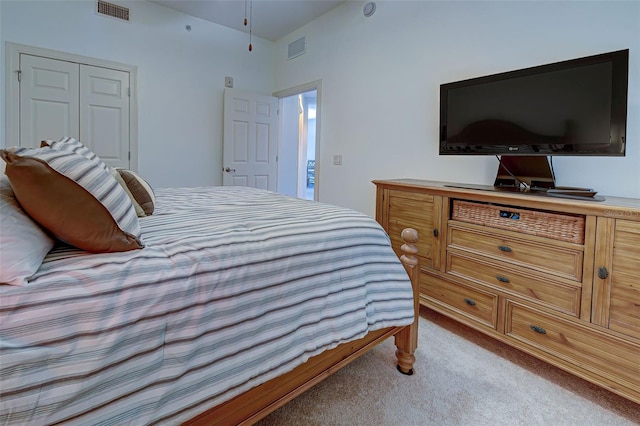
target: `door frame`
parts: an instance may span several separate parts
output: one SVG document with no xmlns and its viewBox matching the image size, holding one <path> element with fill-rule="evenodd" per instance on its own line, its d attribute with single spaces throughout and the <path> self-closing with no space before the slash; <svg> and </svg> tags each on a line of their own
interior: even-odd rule
<svg viewBox="0 0 640 426">
<path fill-rule="evenodd" d="M 130 109 L 129 113 L 130 123 L 129 131 L 130 169 L 138 172 L 138 130 L 137 85 L 137 67 L 121 63 L 89 57 L 53 50 L 26 45 L 6 41 L 5 50 L 5 143 L 6 147 L 14 145 L 11 141 L 20 141 L 20 86 L 17 76 L 20 64 L 20 55 L 25 54 L 76 63 L 128 72 L 130 76 Z"/>
<path fill-rule="evenodd" d="M 321 119 L 321 106 L 322 80 L 320 79 L 314 81 L 278 91 L 272 94 L 279 99 L 279 103 L 284 98 L 297 95 L 314 90 L 316 91 L 316 121 L 315 144 L 315 170 L 314 193 L 314 200 L 319 201 L 320 178 L 321 166 L 320 157 L 321 147 L 320 149 Z M 282 141 L 279 142 L 281 145 Z"/>
</svg>

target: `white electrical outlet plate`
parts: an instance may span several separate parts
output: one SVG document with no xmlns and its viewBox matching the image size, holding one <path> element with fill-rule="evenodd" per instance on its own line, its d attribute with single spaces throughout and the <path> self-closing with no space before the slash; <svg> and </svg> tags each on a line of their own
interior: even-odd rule
<svg viewBox="0 0 640 426">
<path fill-rule="evenodd" d="M 334 155 L 333 158 L 333 165 L 342 165 L 342 155 Z"/>
</svg>

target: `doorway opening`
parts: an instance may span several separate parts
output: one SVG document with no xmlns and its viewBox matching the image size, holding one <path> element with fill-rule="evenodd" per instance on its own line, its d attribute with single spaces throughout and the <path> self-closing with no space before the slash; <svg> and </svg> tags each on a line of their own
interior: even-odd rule
<svg viewBox="0 0 640 426">
<path fill-rule="evenodd" d="M 275 94 L 279 98 L 280 110 L 280 147 L 278 181 L 278 191 L 285 194 L 309 200 L 318 200 L 319 170 L 316 158 L 319 151 L 318 141 L 319 105 L 319 82 L 295 88 Z"/>
</svg>

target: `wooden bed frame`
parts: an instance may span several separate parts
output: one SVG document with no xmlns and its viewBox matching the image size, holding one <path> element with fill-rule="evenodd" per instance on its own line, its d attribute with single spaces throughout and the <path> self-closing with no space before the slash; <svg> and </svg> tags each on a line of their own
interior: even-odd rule
<svg viewBox="0 0 640 426">
<path fill-rule="evenodd" d="M 258 421 L 334 373 L 391 336 L 395 336 L 397 367 L 400 372 L 413 375 L 414 353 L 417 347 L 419 299 L 418 294 L 418 279 L 419 269 L 416 244 L 418 240 L 418 234 L 416 230 L 408 228 L 402 231 L 403 242 L 401 260 L 411 280 L 414 294 L 414 323 L 408 326 L 387 328 L 373 332 L 361 339 L 343 344 L 310 359 L 290 372 L 249 390 L 224 403 L 214 407 L 186 422 L 185 425 L 251 425 Z"/>
</svg>

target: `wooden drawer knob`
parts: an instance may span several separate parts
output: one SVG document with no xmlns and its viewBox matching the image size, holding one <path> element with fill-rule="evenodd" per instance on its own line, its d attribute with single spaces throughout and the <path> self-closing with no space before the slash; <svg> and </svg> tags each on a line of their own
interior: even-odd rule
<svg viewBox="0 0 640 426">
<path fill-rule="evenodd" d="M 598 277 L 601 279 L 605 279 L 609 276 L 608 271 L 606 267 L 599 267 L 598 270 Z"/>
</svg>

